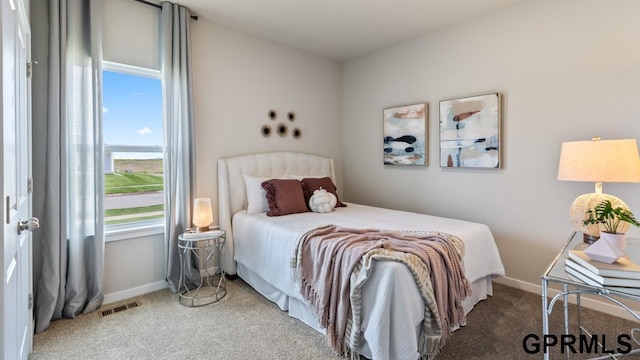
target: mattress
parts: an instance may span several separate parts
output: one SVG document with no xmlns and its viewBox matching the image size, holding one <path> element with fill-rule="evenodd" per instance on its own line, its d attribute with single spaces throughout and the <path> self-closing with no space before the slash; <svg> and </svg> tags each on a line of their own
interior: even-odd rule
<svg viewBox="0 0 640 360">
<path fill-rule="evenodd" d="M 438 231 L 458 236 L 465 244 L 463 264 L 467 278 L 473 285 L 473 294 L 464 304 L 466 312 L 470 311 L 474 304 L 491 293 L 491 276 L 504 276 L 504 269 L 493 237 L 487 225 L 466 221 L 349 203 L 347 207 L 337 208 L 332 212 L 322 214 L 309 212 L 278 217 L 267 217 L 265 213 L 249 214 L 244 209 L 234 214 L 232 224 L 235 245 L 234 258 L 238 265 L 238 274 L 264 296 L 273 301 L 282 309 L 320 331 L 317 323 L 304 303 L 299 291 L 299 285 L 295 282 L 290 264 L 297 242 L 304 233 L 317 227 L 329 224 L 352 228 L 372 228 L 388 230 L 415 230 Z M 402 264 L 380 260 L 363 290 L 363 313 L 362 346 L 357 352 L 374 359 L 418 359 L 417 339 L 407 334 L 417 333 L 424 314 L 423 303 L 412 276 Z"/>
</svg>

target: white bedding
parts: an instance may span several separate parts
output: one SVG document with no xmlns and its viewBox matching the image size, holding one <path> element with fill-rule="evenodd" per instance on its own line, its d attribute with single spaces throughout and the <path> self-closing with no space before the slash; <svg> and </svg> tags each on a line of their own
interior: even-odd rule
<svg viewBox="0 0 640 360">
<path fill-rule="evenodd" d="M 468 280 L 473 283 L 474 294 L 465 303 L 465 312 L 470 311 L 474 304 L 491 293 L 491 276 L 504 276 L 504 269 L 491 232 L 486 225 L 464 221 L 348 203 L 347 208 L 336 208 L 333 213 L 319 214 L 312 212 L 275 217 L 267 217 L 265 213 L 249 214 L 243 209 L 234 215 L 232 223 L 238 274 L 266 297 L 277 303 L 279 307 L 319 330 L 317 323 L 302 301 L 298 286 L 293 280 L 290 260 L 297 242 L 301 235 L 316 227 L 329 224 L 355 228 L 372 228 L 394 230 L 424 230 L 446 232 L 460 237 L 465 242 L 465 254 L 463 262 Z M 411 274 L 402 264 L 382 261 L 374 267 L 374 271 L 363 289 L 363 345 L 358 351 L 369 358 L 378 359 L 416 359 L 419 355 L 417 351 L 417 337 L 407 336 L 412 333 L 416 334 L 424 314 L 422 300 Z"/>
<path fill-rule="evenodd" d="M 260 271 L 261 276 L 278 288 L 284 290 L 290 288 L 295 289 L 287 295 L 299 297 L 290 276 L 282 276 L 291 274 L 289 262 L 298 238 L 307 231 L 328 224 L 354 228 L 374 228 L 388 230 L 419 230 L 438 231 L 458 236 L 465 242 L 464 268 L 467 279 L 472 282 L 487 275 L 504 275 L 504 269 L 493 237 L 487 225 L 477 223 L 355 204 L 348 203 L 347 207 L 337 208 L 331 213 L 321 214 L 309 212 L 276 217 L 267 217 L 265 213 L 249 214 L 245 211 L 238 212 L 233 219 L 233 227 L 236 250 L 234 259 L 254 271 Z M 286 261 L 273 261 L 274 257 Z"/>
</svg>

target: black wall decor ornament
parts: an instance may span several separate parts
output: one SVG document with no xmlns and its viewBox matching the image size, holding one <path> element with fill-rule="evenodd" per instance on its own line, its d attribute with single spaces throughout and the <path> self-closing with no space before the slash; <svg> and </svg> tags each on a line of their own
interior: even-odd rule
<svg viewBox="0 0 640 360">
<path fill-rule="evenodd" d="M 283 123 L 279 123 L 276 130 L 279 136 L 280 135 L 282 137 L 286 136 L 288 130 L 287 126 Z"/>
<path fill-rule="evenodd" d="M 261 128 L 261 132 L 264 137 L 269 137 L 271 134 L 271 127 L 267 125 L 265 125 Z"/>
<path fill-rule="evenodd" d="M 286 124 L 280 121 L 275 127 L 274 131 L 281 137 L 287 136 L 289 130 Z M 271 125 L 263 125 L 260 130 L 261 135 L 266 138 L 271 136 L 272 130 Z M 302 133 L 300 128 L 294 128 L 291 133 L 294 139 L 299 139 Z M 268 118 L 272 121 L 277 119 L 277 111 L 272 109 L 268 111 Z M 292 122 L 295 120 L 296 116 L 293 111 L 289 111 L 286 116 L 289 121 Z"/>
</svg>

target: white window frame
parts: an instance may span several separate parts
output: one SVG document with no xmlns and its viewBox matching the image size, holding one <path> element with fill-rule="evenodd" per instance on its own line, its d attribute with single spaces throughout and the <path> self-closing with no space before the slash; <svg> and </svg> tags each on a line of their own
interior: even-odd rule
<svg viewBox="0 0 640 360">
<path fill-rule="evenodd" d="M 162 219 L 147 220 L 129 223 L 105 225 L 105 242 L 124 240 L 128 240 L 133 238 L 146 237 L 164 233 L 165 222 L 163 217 Z M 156 79 L 161 80 L 161 70 L 157 70 L 116 63 L 107 61 L 103 61 L 103 70 Z M 104 151 L 117 152 L 126 152 L 163 153 L 163 146 L 157 146 L 116 145 L 109 145 L 103 144 Z"/>
</svg>

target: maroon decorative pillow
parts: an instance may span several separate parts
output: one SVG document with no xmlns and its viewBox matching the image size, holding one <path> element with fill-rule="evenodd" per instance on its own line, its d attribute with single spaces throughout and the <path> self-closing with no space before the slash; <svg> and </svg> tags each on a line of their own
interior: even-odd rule
<svg viewBox="0 0 640 360">
<path fill-rule="evenodd" d="M 303 190 L 300 181 L 291 179 L 272 179 L 261 183 L 266 192 L 266 196 L 269 207 L 267 214 L 267 216 L 280 216 L 284 215 L 304 212 L 308 211 L 304 196 Z"/>
<path fill-rule="evenodd" d="M 305 204 L 308 206 L 308 203 L 315 190 L 322 188 L 331 193 L 337 198 L 336 207 L 346 207 L 347 205 L 341 202 L 339 198 L 337 193 L 337 189 L 335 185 L 332 181 L 330 177 L 325 177 L 321 178 L 306 178 L 302 179 L 302 188 L 303 188 Z"/>
</svg>

